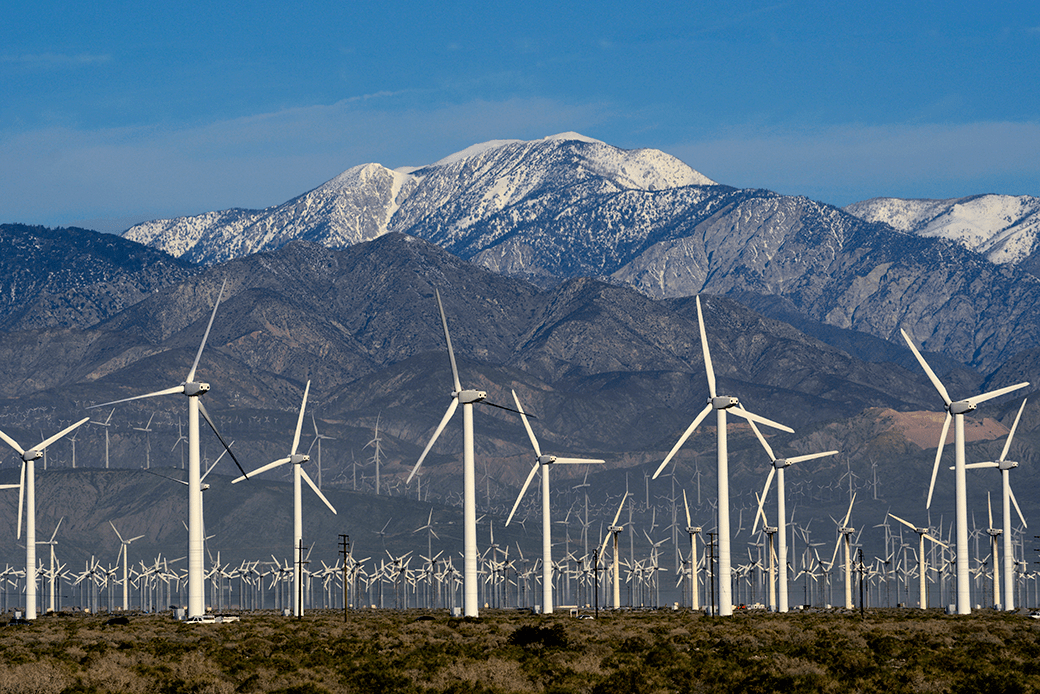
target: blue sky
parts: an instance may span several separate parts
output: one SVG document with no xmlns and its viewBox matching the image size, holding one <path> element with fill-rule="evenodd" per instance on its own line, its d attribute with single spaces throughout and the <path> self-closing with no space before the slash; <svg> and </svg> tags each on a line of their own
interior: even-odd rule
<svg viewBox="0 0 1040 694">
<path fill-rule="evenodd" d="M 638 3 L 447 3 L 339 2 L 196 4 L 16 2 L 5 4 L 0 33 L 0 222 L 85 225 L 113 232 L 141 220 L 237 207 L 259 208 L 283 202 L 360 163 L 375 161 L 391 167 L 427 164 L 480 141 L 507 138 L 533 139 L 572 130 L 624 148 L 651 147 L 669 152 L 718 182 L 802 195 L 840 205 L 875 196 L 947 198 L 989 192 L 1040 196 L 1040 3 L 862 3 L 854 8 L 831 2 Z"/>
</svg>

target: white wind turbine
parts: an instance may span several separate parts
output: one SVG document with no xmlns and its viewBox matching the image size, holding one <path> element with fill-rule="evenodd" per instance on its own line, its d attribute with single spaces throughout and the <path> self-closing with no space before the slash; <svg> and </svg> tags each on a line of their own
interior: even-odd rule
<svg viewBox="0 0 1040 694">
<path fill-rule="evenodd" d="M 57 575 L 60 570 L 55 568 L 56 560 L 55 552 L 56 540 L 56 535 L 65 516 L 60 518 L 53 531 L 49 541 L 39 541 L 38 544 L 49 546 L 49 571 L 46 573 L 49 579 L 48 612 L 54 612 L 56 608 L 56 593 Z"/>
<path fill-rule="evenodd" d="M 122 556 L 122 608 L 124 612 L 129 611 L 129 592 L 128 549 L 130 544 L 135 541 L 144 537 L 146 535 L 141 535 L 124 540 L 112 522 L 110 520 L 109 523 L 121 543 L 120 552 Z M 117 555 L 117 564 L 119 559 Z"/>
<path fill-rule="evenodd" d="M 794 433 L 791 428 L 742 409 L 738 398 L 730 396 L 717 396 L 716 381 L 709 350 L 699 295 L 696 302 L 702 348 L 710 396 L 707 404 L 682 435 L 653 475 L 655 480 L 697 427 L 712 410 L 716 410 L 717 422 L 718 497 L 718 551 L 720 616 L 732 615 L 733 604 L 732 595 L 730 539 L 730 515 L 728 469 L 727 412 L 731 412 L 739 417 L 790 433 Z"/>
<path fill-rule="evenodd" d="M 970 600 L 971 586 L 968 539 L 965 458 L 964 414 L 975 411 L 978 404 L 1028 386 L 1028 381 L 957 401 L 952 401 L 945 387 L 924 359 L 905 330 L 901 330 L 902 335 L 933 385 L 943 399 L 946 413 L 935 458 L 926 507 L 929 509 L 939 464 L 951 421 L 954 421 L 955 441 L 956 534 L 956 549 L 957 607 L 958 614 L 965 615 L 971 612 Z"/>
<path fill-rule="evenodd" d="M 829 570 L 833 569 L 839 546 L 844 546 L 844 567 L 845 571 L 844 582 L 844 603 L 845 609 L 853 609 L 852 586 L 852 557 L 851 537 L 855 532 L 855 528 L 848 526 L 856 494 L 854 493 L 850 502 L 846 515 L 837 528 L 839 535 L 832 558 Z"/>
<path fill-rule="evenodd" d="M 439 291 L 435 291 L 450 361 L 453 380 L 453 389 L 450 394 L 452 399 L 444 415 L 407 479 L 406 484 L 411 482 L 430 450 L 454 414 L 460 404 L 463 408 L 463 454 L 464 476 L 463 502 L 464 510 L 464 570 L 463 574 L 464 598 L 464 616 L 478 617 L 479 587 L 476 524 L 475 459 L 474 449 L 473 404 L 483 403 L 500 409 L 513 410 L 486 401 L 487 392 L 462 388 L 445 315 Z"/>
<path fill-rule="evenodd" d="M 793 464 L 838 454 L 837 450 L 778 459 L 766 440 L 753 421 L 749 424 L 771 460 L 771 466 L 759 502 L 760 512 L 775 474 L 777 481 L 777 501 L 778 515 L 777 552 L 780 564 L 778 579 L 779 598 L 778 603 L 778 611 L 782 613 L 789 611 L 788 571 L 787 564 L 787 538 L 786 529 L 788 522 L 786 512 L 785 469 Z M 752 533 L 756 531 L 759 518 L 764 516 L 757 513 Z"/>
<path fill-rule="evenodd" d="M 686 530 L 690 537 L 691 548 L 690 559 L 691 609 L 696 610 L 700 610 L 699 601 L 699 585 L 697 549 L 696 536 L 702 532 L 702 527 L 692 525 L 691 517 L 685 489 L 683 489 L 683 495 L 687 526 Z"/>
<path fill-rule="evenodd" d="M 612 576 L 612 591 L 613 605 L 614 609 L 620 609 L 620 577 L 618 537 L 624 526 L 618 526 L 620 514 L 629 495 L 627 490 L 622 498 L 614 518 L 608 529 L 609 534 L 605 537 L 599 553 L 601 559 L 605 551 L 608 540 L 613 539 Z"/>
<path fill-rule="evenodd" d="M 178 385 L 158 391 L 93 406 L 102 407 L 147 398 L 180 393 L 188 398 L 188 522 L 189 526 L 188 553 L 188 617 L 204 615 L 204 543 L 201 513 L 201 484 L 199 418 L 200 412 L 241 471 L 241 466 L 218 432 L 215 424 L 202 404 L 200 397 L 210 390 L 210 384 L 195 381 L 196 371 L 209 335 L 227 280 L 222 285 L 194 361 L 184 381 Z"/>
<path fill-rule="evenodd" d="M 541 469 L 542 475 L 541 485 L 542 493 L 542 528 L 543 550 L 542 554 L 543 574 L 543 597 L 542 610 L 544 614 L 553 613 L 553 566 L 552 557 L 549 468 L 553 464 L 602 464 L 606 461 L 599 459 L 586 459 L 562 457 L 542 454 L 538 441 L 533 432 L 528 419 L 514 390 L 512 395 L 535 453 L 534 464 L 517 498 L 506 522 L 507 527 L 536 473 Z"/>
<path fill-rule="evenodd" d="M 894 515 L 889 512 L 888 516 L 913 530 L 919 537 L 918 553 L 919 557 L 919 592 L 920 600 L 919 605 L 920 609 L 925 609 L 928 607 L 926 582 L 927 564 L 924 548 L 924 540 L 926 539 L 945 548 L 949 546 L 931 535 L 929 528 L 915 526 L 907 521 Z"/>
<path fill-rule="evenodd" d="M 105 435 L 105 469 L 109 469 L 109 460 L 110 442 L 109 429 L 111 426 L 111 419 L 114 413 L 115 407 L 104 421 L 97 421 L 91 420 L 91 424 L 93 424 L 104 427 Z"/>
<path fill-rule="evenodd" d="M 0 488 L 19 488 L 18 530 L 17 537 L 21 538 L 21 522 L 23 505 L 26 512 L 26 620 L 34 620 L 37 616 L 36 577 L 36 530 L 35 507 L 35 461 L 43 456 L 43 451 L 50 445 L 87 422 L 90 418 L 85 418 L 27 450 L 22 449 L 18 443 L 0 430 L 0 438 L 20 454 L 23 460 L 19 485 L 2 485 Z"/>
<path fill-rule="evenodd" d="M 311 459 L 308 455 L 297 453 L 300 441 L 310 383 L 309 380 L 306 385 L 290 452 L 288 457 L 281 458 L 233 480 L 232 484 L 238 483 L 252 475 L 256 475 L 287 463 L 293 464 L 294 498 L 294 587 L 293 596 L 294 616 L 299 617 L 303 615 L 303 606 L 300 599 L 303 576 L 303 564 L 299 555 L 303 535 L 302 512 L 302 490 L 301 481 L 305 481 L 332 512 L 337 515 L 336 510 L 320 490 L 302 466 Z"/>
<path fill-rule="evenodd" d="M 1001 454 L 997 461 L 989 461 L 964 465 L 966 469 L 979 468 L 995 468 L 1000 471 L 1002 480 L 1003 518 L 1003 553 L 1005 608 L 1008 611 L 1014 610 L 1014 554 L 1011 529 L 1011 505 L 1013 505 L 1024 527 L 1028 527 L 1014 494 L 1010 486 L 1009 471 L 1019 466 L 1019 462 L 1006 460 L 1016 430 L 1027 401 L 1024 399 L 1019 409 Z M 992 528 L 992 519 L 990 524 Z"/>
<path fill-rule="evenodd" d="M 154 411 L 144 427 L 133 427 L 133 430 L 142 432 L 146 434 L 146 469 L 150 469 L 150 433 L 153 431 L 150 427 L 155 414 Z"/>
</svg>

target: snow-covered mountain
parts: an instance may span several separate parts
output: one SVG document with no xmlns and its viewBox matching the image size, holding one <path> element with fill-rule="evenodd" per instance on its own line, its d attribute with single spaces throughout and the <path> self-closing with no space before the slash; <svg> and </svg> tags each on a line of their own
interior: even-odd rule
<svg viewBox="0 0 1040 694">
<path fill-rule="evenodd" d="M 426 167 L 394 171 L 376 164 L 361 165 L 286 203 L 261 211 L 232 211 L 138 225 L 125 236 L 205 265 L 280 247 L 297 237 L 331 247 L 345 247 L 395 231 L 423 238 L 460 257 L 498 272 L 550 286 L 572 277 L 598 277 L 633 286 L 653 298 L 682 297 L 708 291 L 754 302 L 756 297 L 780 298 L 770 304 L 824 323 L 900 342 L 900 327 L 909 330 L 925 347 L 987 371 L 1040 341 L 1040 274 L 1026 266 L 998 265 L 944 236 L 914 234 L 908 227 L 873 221 L 807 198 L 719 185 L 670 155 L 651 149 L 623 150 L 571 132 L 530 142 L 503 140 L 476 145 Z M 1025 210 L 1034 198 L 1003 206 L 1007 232 L 992 234 L 1011 252 L 1013 232 L 1027 227 Z M 906 220 L 938 219 L 943 209 L 905 211 Z M 989 218 L 962 200 L 960 219 Z"/>
<path fill-rule="evenodd" d="M 886 223 L 902 231 L 928 237 L 945 238 L 959 243 L 985 256 L 996 264 L 1018 264 L 1028 259 L 1040 246 L 1040 198 L 1029 196 L 1014 196 L 989 194 L 946 200 L 876 198 L 848 205 L 845 210 L 867 221 Z"/>
<path fill-rule="evenodd" d="M 333 248 L 344 247 L 394 231 L 408 231 L 435 215 L 440 235 L 459 240 L 471 226 L 537 196 L 543 190 L 581 186 L 581 191 L 618 192 L 629 190 L 651 191 L 694 185 L 714 185 L 712 181 L 671 156 L 655 149 L 623 150 L 575 133 L 565 133 L 534 141 L 501 140 L 475 145 L 426 167 L 392 170 L 374 163 L 355 166 L 317 188 L 280 205 L 257 211 L 233 210 L 140 224 L 125 232 L 125 237 L 198 263 L 209 264 L 281 247 L 293 239 L 309 240 Z"/>
</svg>

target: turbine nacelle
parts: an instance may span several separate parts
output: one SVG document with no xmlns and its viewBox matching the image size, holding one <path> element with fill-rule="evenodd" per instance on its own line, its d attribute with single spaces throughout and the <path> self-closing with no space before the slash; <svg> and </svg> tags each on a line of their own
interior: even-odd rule
<svg viewBox="0 0 1040 694">
<path fill-rule="evenodd" d="M 789 460 L 785 458 L 773 460 L 772 464 L 775 469 L 783 469 L 792 465 L 793 463 Z"/>
<path fill-rule="evenodd" d="M 613 525 L 608 527 L 609 531 L 616 534 L 622 532 L 623 530 L 623 526 L 619 526 Z"/>
<path fill-rule="evenodd" d="M 209 383 L 195 382 L 185 382 L 181 384 L 184 387 L 183 394 L 189 397 L 193 397 L 201 395 L 209 391 L 211 387 Z"/>
<path fill-rule="evenodd" d="M 977 405 L 970 400 L 964 400 L 960 401 L 952 402 L 946 408 L 951 415 L 957 415 L 969 413 L 974 411 L 977 409 Z"/>
<path fill-rule="evenodd" d="M 693 534 L 700 534 L 702 531 L 702 527 L 698 526 L 688 526 L 686 529 L 688 533 Z"/>
<path fill-rule="evenodd" d="M 1019 462 L 1015 461 L 999 461 L 998 469 L 1003 470 L 1008 470 L 1016 468 L 1019 466 Z"/>
<path fill-rule="evenodd" d="M 290 464 L 299 465 L 307 462 L 310 460 L 310 456 L 306 454 L 291 454 L 289 459 Z"/>
<path fill-rule="evenodd" d="M 541 465 L 548 465 L 556 462 L 558 456 L 550 455 L 539 455 L 537 458 L 537 462 Z"/>
<path fill-rule="evenodd" d="M 727 409 L 735 406 L 739 406 L 739 398 L 728 396 L 717 396 L 709 398 L 708 402 L 714 409 L 719 410 Z"/>
<path fill-rule="evenodd" d="M 1003 530 L 1000 528 L 988 528 L 987 533 L 992 537 L 996 537 L 1002 535 Z"/>
<path fill-rule="evenodd" d="M 39 459 L 43 457 L 43 451 L 38 450 L 34 449 L 29 449 L 22 454 L 22 458 L 24 462 L 27 462 Z"/>
<path fill-rule="evenodd" d="M 485 400 L 487 395 L 486 391 L 470 390 L 463 390 L 459 391 L 453 391 L 451 395 L 453 398 L 457 398 L 460 404 L 469 404 L 481 402 Z"/>
</svg>

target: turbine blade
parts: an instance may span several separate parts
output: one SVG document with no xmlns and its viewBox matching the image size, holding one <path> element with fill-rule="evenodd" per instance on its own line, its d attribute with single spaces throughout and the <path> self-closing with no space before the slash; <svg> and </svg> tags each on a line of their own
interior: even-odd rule
<svg viewBox="0 0 1040 694">
<path fill-rule="evenodd" d="M 1028 527 L 1021 510 L 1016 499 L 1013 490 L 1009 487 L 1009 497 L 1013 505 L 1017 512 L 1019 517 L 1022 522 L 1024 527 Z"/>
<path fill-rule="evenodd" d="M 838 454 L 841 451 L 835 450 L 792 457 L 786 459 L 788 463 L 793 464 L 819 458 L 826 457 Z"/>
<path fill-rule="evenodd" d="M 226 277 L 223 282 L 212 312 L 205 332 L 194 361 L 185 382 L 193 382 L 197 367 L 199 363 L 205 346 L 218 308 L 226 285 Z"/>
<path fill-rule="evenodd" d="M 249 476 L 255 476 L 269 470 L 284 464 L 290 462 L 292 458 L 286 457 L 274 461 L 252 471 L 248 475 L 244 474 L 241 476 L 232 480 L 232 485 L 249 478 Z"/>
<path fill-rule="evenodd" d="M 563 457 L 557 457 L 554 462 L 554 464 L 604 464 L 606 460 L 600 459 L 587 459 Z"/>
<path fill-rule="evenodd" d="M 88 421 L 89 421 L 89 417 L 81 420 L 52 436 L 39 444 L 33 446 L 33 450 L 42 451 L 50 445 L 63 437 Z"/>
<path fill-rule="evenodd" d="M 50 539 L 50 543 L 53 543 L 59 528 L 64 519 L 64 516 L 62 516 L 56 526 L 54 530 Z"/>
<path fill-rule="evenodd" d="M 698 320 L 702 349 L 710 395 L 713 398 L 717 396 L 716 389 L 716 381 L 707 340 L 706 333 L 699 295 L 695 298 L 698 316 Z"/>
<path fill-rule="evenodd" d="M 987 492 L 988 519 L 988 528 L 993 528 L 992 504 L 991 501 L 991 493 Z"/>
<path fill-rule="evenodd" d="M 1005 387 L 976 396 L 969 398 L 969 401 L 974 404 L 978 404 L 1001 396 L 1014 391 L 1025 387 L 1029 385 L 1029 382 L 1024 382 Z"/>
<path fill-rule="evenodd" d="M 916 526 L 913 525 L 907 521 L 896 516 L 894 514 L 888 513 L 889 516 L 894 519 L 913 530 L 916 530 Z"/>
<path fill-rule="evenodd" d="M 945 548 L 949 548 L 947 544 L 928 534 L 924 534 L 923 537 Z"/>
<path fill-rule="evenodd" d="M 116 533 L 117 537 L 122 544 L 123 540 L 123 539 L 116 528 L 112 522 L 113 521 L 109 521 L 109 523 L 115 533 Z"/>
<path fill-rule="evenodd" d="M 420 457 L 407 478 L 406 483 L 407 485 L 417 472 L 428 453 L 447 424 L 457 409 L 459 402 L 457 397 L 452 399 L 446 412 Z"/>
<path fill-rule="evenodd" d="M 992 468 L 999 467 L 1000 463 L 993 461 L 987 461 L 989 462 L 971 463 L 965 464 L 965 469 L 971 469 Z M 949 469 L 954 471 L 955 467 L 954 466 L 950 466 Z"/>
<path fill-rule="evenodd" d="M 537 460 L 536 461 L 525 481 L 525 482 L 512 508 L 505 525 L 508 526 L 531 482 L 541 466 Z"/>
<path fill-rule="evenodd" d="M 290 455 L 295 455 L 298 448 L 301 436 L 307 400 L 309 392 L 310 380 L 308 380 L 306 384 L 303 396 L 297 424 L 294 435 L 294 437 Z"/>
<path fill-rule="evenodd" d="M 456 393 L 462 390 L 456 362 L 451 341 L 442 301 L 438 290 L 435 290 L 436 297 L 450 360 L 453 378 L 453 383 Z"/>
<path fill-rule="evenodd" d="M 940 395 L 943 399 L 945 404 L 949 406 L 952 401 L 945 387 L 925 360 L 914 344 L 912 340 L 905 330 L 901 329 L 901 333 L 910 348 L 929 379 Z"/>
<path fill-rule="evenodd" d="M 999 459 L 997 460 L 1004 461 L 1007 455 L 1020 419 L 1027 401 L 1027 399 L 1024 399 L 1019 409 L 1013 424 L 1010 430 L 1006 441 Z"/>
<path fill-rule="evenodd" d="M 851 511 L 856 497 L 856 493 L 854 491 L 852 498 L 850 502 L 849 508 L 845 517 L 842 524 L 843 527 L 848 527 L 848 523 L 851 515 Z"/>
<path fill-rule="evenodd" d="M 713 408 L 710 402 L 695 418 L 691 424 L 682 435 L 655 472 L 652 479 L 656 479 L 685 442 L 692 434 L 696 428 L 710 412 Z"/>
<path fill-rule="evenodd" d="M 306 471 L 301 467 L 300 471 L 302 479 L 307 483 L 314 492 L 325 504 L 332 512 L 334 514 L 338 515 L 337 511 L 313 481 Z"/>
<path fill-rule="evenodd" d="M 0 431 L 0 438 L 4 441 L 21 455 L 23 455 L 25 452 L 16 441 L 15 441 L 7 435 L 4 432 Z"/>
<path fill-rule="evenodd" d="M 768 419 L 750 412 L 738 406 L 728 408 L 728 411 L 749 421 L 754 421 L 767 426 L 789 433 L 794 433 L 794 430 L 787 426 Z"/>
<path fill-rule="evenodd" d="M 692 523 L 687 498 L 686 491 L 684 488 L 683 493 L 684 503 L 687 525 L 687 527 L 692 527 Z"/>
<path fill-rule="evenodd" d="M 625 502 L 629 494 L 630 493 L 626 492 L 621 502 L 611 525 L 616 526 Z"/>
<path fill-rule="evenodd" d="M 143 399 L 184 392 L 184 385 L 177 386 L 154 392 L 113 401 L 89 406 L 85 409 L 93 409 Z"/>
<path fill-rule="evenodd" d="M 242 474 L 243 478 L 248 478 L 248 474 L 244 470 L 231 449 L 229 444 L 225 441 L 217 429 L 214 422 L 200 399 L 198 400 L 199 410 L 203 417 L 234 462 Z"/>
<path fill-rule="evenodd" d="M 534 449 L 536 456 L 540 457 L 542 455 L 540 447 L 538 442 L 529 423 L 527 416 L 522 407 L 515 390 L 511 390 L 513 399 L 517 407 L 517 411 L 520 413 L 523 424 Z"/>
<path fill-rule="evenodd" d="M 756 436 L 767 453 L 771 461 L 776 461 L 776 457 L 775 454 L 758 428 L 753 420 L 748 419 L 749 424 Z"/>
<path fill-rule="evenodd" d="M 752 530 L 752 534 L 756 533 L 758 521 L 760 516 L 763 518 L 763 522 L 765 523 L 765 519 L 763 511 L 763 507 L 767 496 L 768 491 L 775 474 L 776 468 L 771 465 L 770 470 L 761 495 L 756 495 L 758 498 L 758 508 Z"/>
<path fill-rule="evenodd" d="M 952 418 L 952 416 L 947 412 L 942 429 L 932 473 L 926 505 L 926 509 L 930 509 L 930 505 L 934 489 L 934 486 L 938 471 L 941 457 Z"/>
</svg>

